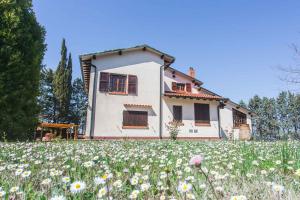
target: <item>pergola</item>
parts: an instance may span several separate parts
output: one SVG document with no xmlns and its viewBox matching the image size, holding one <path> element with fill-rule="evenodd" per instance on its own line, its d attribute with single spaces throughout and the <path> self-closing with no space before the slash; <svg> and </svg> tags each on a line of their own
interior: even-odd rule
<svg viewBox="0 0 300 200">
<path fill-rule="evenodd" d="M 62 135 L 62 130 L 65 129 L 73 129 L 74 135 L 74 140 L 78 139 L 78 129 L 79 125 L 73 124 L 65 124 L 53 123 L 48 123 L 42 122 L 41 124 L 40 122 L 36 129 L 41 131 L 41 140 L 43 136 L 43 132 L 45 128 L 59 129 L 59 134 Z M 71 133 L 67 131 L 66 132 L 67 140 L 71 138 Z M 36 139 L 36 132 L 34 138 Z"/>
</svg>

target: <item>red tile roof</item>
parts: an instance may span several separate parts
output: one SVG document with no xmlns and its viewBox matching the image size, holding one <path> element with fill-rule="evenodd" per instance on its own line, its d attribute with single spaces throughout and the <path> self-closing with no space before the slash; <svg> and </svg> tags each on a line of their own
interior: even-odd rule
<svg viewBox="0 0 300 200">
<path fill-rule="evenodd" d="M 170 97 L 175 97 L 192 98 L 206 99 L 219 100 L 223 98 L 220 96 L 212 95 L 204 93 L 196 93 L 198 94 L 192 93 L 186 93 L 188 92 L 183 93 L 179 92 L 165 91 L 165 94 L 163 95 Z"/>
</svg>

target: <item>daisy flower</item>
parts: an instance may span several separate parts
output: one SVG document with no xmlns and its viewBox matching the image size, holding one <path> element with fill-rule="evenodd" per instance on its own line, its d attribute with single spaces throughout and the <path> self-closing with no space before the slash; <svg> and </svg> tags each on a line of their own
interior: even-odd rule
<svg viewBox="0 0 300 200">
<path fill-rule="evenodd" d="M 9 191 L 10 193 L 14 193 L 18 191 L 19 189 L 19 187 L 15 186 L 16 187 L 12 187 Z"/>
<path fill-rule="evenodd" d="M 66 184 L 70 182 L 71 181 L 70 177 L 64 176 L 66 177 L 62 177 L 62 182 Z"/>
<path fill-rule="evenodd" d="M 31 175 L 31 171 L 26 171 L 24 172 L 20 175 L 24 178 L 26 178 L 30 176 Z"/>
<path fill-rule="evenodd" d="M 273 184 L 272 188 L 273 192 L 278 193 L 280 195 L 282 195 L 285 189 L 284 190 L 284 186 L 276 184 Z"/>
<path fill-rule="evenodd" d="M 131 199 L 137 199 L 139 192 L 139 190 L 133 190 L 129 197 Z"/>
<path fill-rule="evenodd" d="M 238 195 L 240 196 L 233 196 L 229 199 L 232 200 L 247 200 L 246 196 L 242 195 Z"/>
<path fill-rule="evenodd" d="M 151 185 L 148 183 L 143 183 L 141 186 L 141 190 L 143 191 L 147 191 L 150 187 Z"/>
<path fill-rule="evenodd" d="M 4 198 L 6 194 L 6 192 L 2 190 L 0 190 L 0 198 Z"/>
<path fill-rule="evenodd" d="M 66 200 L 66 198 L 65 197 L 61 195 L 56 195 L 58 196 L 54 196 L 49 200 Z"/>
<path fill-rule="evenodd" d="M 178 187 L 178 191 L 181 193 L 185 193 L 188 192 L 192 189 L 192 185 L 186 182 L 180 182 Z"/>
<path fill-rule="evenodd" d="M 299 176 L 300 178 L 300 169 L 297 169 L 295 173 L 295 175 Z"/>
<path fill-rule="evenodd" d="M 73 193 L 78 193 L 85 189 L 86 187 L 86 186 L 85 182 L 81 181 L 75 181 L 77 182 L 73 182 L 70 187 L 70 191 Z"/>
<path fill-rule="evenodd" d="M 101 198 L 107 194 L 107 189 L 108 188 L 104 187 L 100 189 L 97 195 L 98 198 Z"/>
</svg>

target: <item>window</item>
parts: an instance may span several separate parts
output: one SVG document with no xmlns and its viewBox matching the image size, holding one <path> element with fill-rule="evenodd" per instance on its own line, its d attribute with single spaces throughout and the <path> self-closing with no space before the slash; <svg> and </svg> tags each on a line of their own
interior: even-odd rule
<svg viewBox="0 0 300 200">
<path fill-rule="evenodd" d="M 182 106 L 173 106 L 173 121 L 180 122 L 182 122 Z"/>
<path fill-rule="evenodd" d="M 241 124 L 247 124 L 246 119 L 247 118 L 246 114 L 243 113 L 235 109 L 232 109 L 233 117 L 233 124 L 234 128 L 238 128 Z"/>
<path fill-rule="evenodd" d="M 191 92 L 191 83 L 182 83 L 172 82 L 172 89 L 173 91 L 186 92 Z"/>
<path fill-rule="evenodd" d="M 121 93 L 126 94 L 128 91 L 128 94 L 132 94 L 136 95 L 137 93 L 137 76 L 133 75 L 128 75 L 128 83 L 127 80 L 127 75 L 119 74 L 112 74 L 105 72 L 101 72 L 100 75 L 100 84 L 99 88 L 100 92 L 104 92 Z M 128 90 L 127 92 L 127 88 L 128 86 Z"/>
<path fill-rule="evenodd" d="M 126 77 L 125 75 L 111 74 L 110 75 L 110 90 L 108 91 L 113 92 L 118 92 L 125 93 L 126 91 Z"/>
<path fill-rule="evenodd" d="M 129 75 L 128 78 L 128 94 L 131 94 L 136 95 L 137 93 L 137 76 L 131 75 Z"/>
<path fill-rule="evenodd" d="M 194 106 L 195 122 L 196 125 L 209 125 L 210 123 L 210 119 L 209 104 L 205 104 L 195 103 Z"/>
<path fill-rule="evenodd" d="M 180 122 L 182 122 L 182 106 L 173 106 L 173 121 Z"/>
<path fill-rule="evenodd" d="M 136 128 L 147 128 L 148 126 L 148 112 L 146 111 L 123 111 L 123 128 L 131 128 L 129 127 Z"/>
</svg>

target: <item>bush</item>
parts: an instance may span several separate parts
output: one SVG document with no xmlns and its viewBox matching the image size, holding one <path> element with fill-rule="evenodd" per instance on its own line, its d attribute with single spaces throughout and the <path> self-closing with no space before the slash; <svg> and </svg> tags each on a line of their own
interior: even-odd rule
<svg viewBox="0 0 300 200">
<path fill-rule="evenodd" d="M 176 121 L 173 121 L 169 122 L 166 126 L 168 131 L 170 135 L 170 137 L 172 140 L 176 140 L 178 135 L 180 131 L 180 129 L 179 128 L 182 123 L 183 122 Z"/>
</svg>

